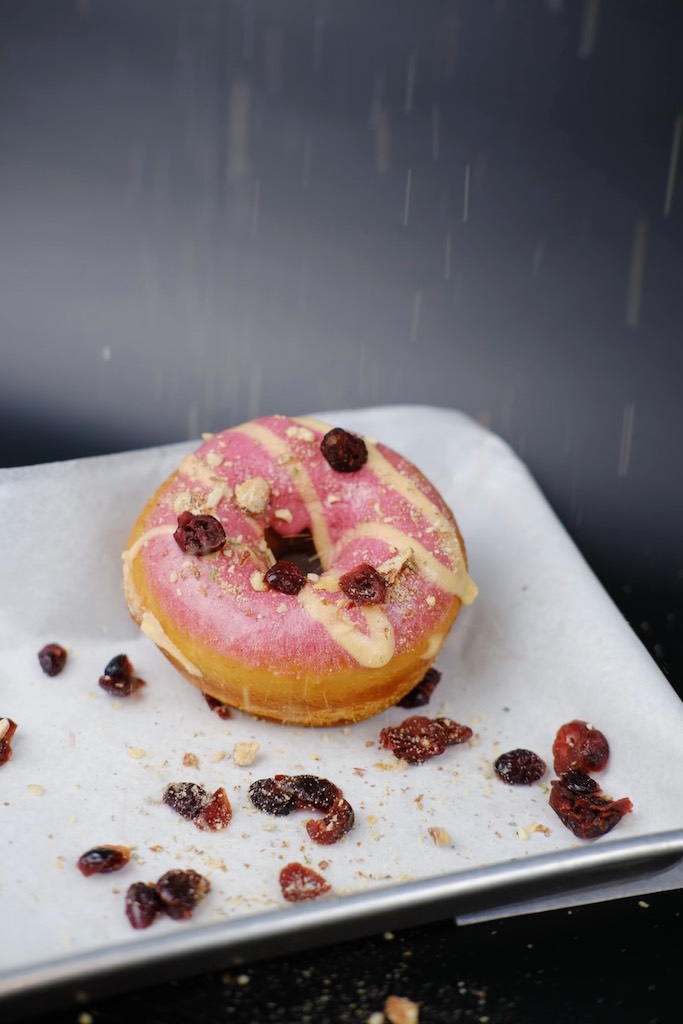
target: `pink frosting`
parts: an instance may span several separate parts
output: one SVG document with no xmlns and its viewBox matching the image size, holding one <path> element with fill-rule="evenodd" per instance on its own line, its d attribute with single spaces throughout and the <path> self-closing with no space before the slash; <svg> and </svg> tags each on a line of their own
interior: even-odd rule
<svg viewBox="0 0 683 1024">
<path fill-rule="evenodd" d="M 209 512 L 221 521 L 229 540 L 222 551 L 201 557 L 182 552 L 170 531 L 147 534 L 140 552 L 154 595 L 170 618 L 192 637 L 224 654 L 272 670 L 274 664 L 317 666 L 320 672 L 357 664 L 326 626 L 315 620 L 300 597 L 256 588 L 272 559 L 259 543 L 267 527 L 287 537 L 311 528 L 311 516 L 300 490 L 301 475 L 307 476 L 321 505 L 332 545 L 332 564 L 323 568 L 337 576 L 365 562 L 377 568 L 397 554 L 396 529 L 436 559 L 445 569 L 453 571 L 462 557 L 447 509 L 438 492 L 403 458 L 382 445 L 373 446 L 401 476 L 376 472 L 371 461 L 355 473 L 340 473 L 330 468 L 319 447 L 323 432 L 307 422 L 269 416 L 253 422 L 256 428 L 264 428 L 290 453 L 285 461 L 257 438 L 236 428 L 211 436 L 197 451 L 188 477 L 186 462 L 161 492 L 158 503 L 149 511 L 144 526 L 146 532 L 161 526 L 176 527 L 179 512 L 193 499 L 192 511 Z M 452 601 L 453 589 L 440 586 L 426 572 L 409 567 L 399 572 L 381 606 L 394 632 L 396 654 L 415 646 L 439 631 Z M 252 478 L 261 478 L 270 488 L 267 506 L 262 513 L 244 512 L 236 504 L 234 489 Z M 310 579 L 307 583 L 321 600 L 331 602 L 363 633 L 368 629 L 363 613 L 338 590 L 321 590 Z M 394 485 L 408 477 L 435 508 L 419 508 Z M 347 536 L 357 527 L 390 532 L 390 536 Z M 227 485 L 226 492 L 215 505 L 211 504 L 222 484 Z M 443 530 L 445 518 L 451 534 Z"/>
</svg>

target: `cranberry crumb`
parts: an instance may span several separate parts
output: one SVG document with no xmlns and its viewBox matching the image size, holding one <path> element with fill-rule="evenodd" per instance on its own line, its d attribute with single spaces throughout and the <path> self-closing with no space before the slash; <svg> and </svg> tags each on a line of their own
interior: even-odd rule
<svg viewBox="0 0 683 1024">
<path fill-rule="evenodd" d="M 319 844 L 328 845 L 337 841 L 350 831 L 354 823 L 354 811 L 339 788 L 328 780 L 310 775 L 289 776 L 277 775 L 273 778 L 257 780 L 249 788 L 249 796 L 256 809 L 278 816 L 287 815 L 295 810 L 313 809 L 324 813 L 323 819 L 311 819 L 305 823 L 310 838 Z"/>
<path fill-rule="evenodd" d="M 574 720 L 561 726 L 556 735 L 552 748 L 555 772 L 559 775 L 566 773 L 570 768 L 579 768 L 587 772 L 596 772 L 606 769 L 609 758 L 609 744 L 603 733 L 583 720 Z"/>
<path fill-rule="evenodd" d="M 427 705 L 429 702 L 433 693 L 441 678 L 441 673 L 437 670 L 433 668 L 429 668 L 421 681 L 416 684 L 397 704 L 397 706 L 410 709 Z"/>
<path fill-rule="evenodd" d="M 221 550 L 227 541 L 225 531 L 219 520 L 215 516 L 205 514 L 195 515 L 185 510 L 178 517 L 178 526 L 173 535 L 176 542 L 183 552 L 201 556 Z"/>
<path fill-rule="evenodd" d="M 99 679 L 99 684 L 102 689 L 115 696 L 126 697 L 130 695 L 145 684 L 144 680 L 136 676 L 131 662 L 126 654 L 120 654 L 113 657 L 106 666 L 103 674 Z"/>
<path fill-rule="evenodd" d="M 501 781 L 511 785 L 531 785 L 540 780 L 546 770 L 546 764 L 538 755 L 528 749 L 517 748 L 499 756 L 494 764 L 494 768 Z"/>
<path fill-rule="evenodd" d="M 341 428 L 334 428 L 325 434 L 321 442 L 321 450 L 324 457 L 333 470 L 346 473 L 357 472 L 367 462 L 368 454 L 366 444 L 362 437 L 348 432 Z"/>
<path fill-rule="evenodd" d="M 129 886 L 125 899 L 125 912 L 132 927 L 136 929 L 144 929 L 150 926 L 163 908 L 162 902 L 154 886 L 143 882 L 136 882 Z"/>
<path fill-rule="evenodd" d="M 279 560 L 267 570 L 264 576 L 264 581 L 269 588 L 287 595 L 297 595 L 306 583 L 306 577 L 299 566 L 289 560 Z"/>
<path fill-rule="evenodd" d="M 330 891 L 330 885 L 323 877 L 312 869 L 297 862 L 291 862 L 281 870 L 279 880 L 283 898 L 290 902 L 298 902 L 316 898 Z"/>
<path fill-rule="evenodd" d="M 386 597 L 387 583 L 374 567 L 366 563 L 362 563 L 339 578 L 340 588 L 350 600 L 357 604 L 376 604 L 383 603 Z"/>
<path fill-rule="evenodd" d="M 613 800 L 605 796 L 597 783 L 586 774 L 578 769 L 574 769 L 561 776 L 559 780 L 552 780 L 549 803 L 564 825 L 577 837 L 583 839 L 596 839 L 606 834 L 618 824 L 625 815 L 633 810 L 632 801 L 627 798 Z"/>
<path fill-rule="evenodd" d="M 199 815 L 211 798 L 209 793 L 199 784 L 191 782 L 176 782 L 168 785 L 163 796 L 163 802 L 186 819 L 193 820 Z"/>
<path fill-rule="evenodd" d="M 94 874 L 110 873 L 121 869 L 130 861 L 130 848 L 122 846 L 113 846 L 105 845 L 90 849 L 81 855 L 77 862 L 77 866 L 83 875 L 88 877 Z"/>
<path fill-rule="evenodd" d="M 390 750 L 398 758 L 412 764 L 421 763 L 442 754 L 449 744 L 447 730 L 440 723 L 425 716 L 411 716 L 397 726 L 383 728 L 380 733 L 380 746 Z"/>
<path fill-rule="evenodd" d="M 232 819 L 232 808 L 224 787 L 219 787 L 210 797 L 193 820 L 197 827 L 205 831 L 222 831 L 228 827 Z"/>
<path fill-rule="evenodd" d="M 157 882 L 155 888 L 163 909 L 167 915 L 174 919 L 186 919 L 190 918 L 195 907 L 205 896 L 210 890 L 210 883 L 206 878 L 193 870 L 176 870 L 167 871 Z"/>
<path fill-rule="evenodd" d="M 12 756 L 13 752 L 11 744 L 12 738 L 18 727 L 16 723 L 11 719 L 7 717 L 0 717 L 0 766 L 4 765 Z"/>
<path fill-rule="evenodd" d="M 230 706 L 204 692 L 203 696 L 210 709 L 216 713 L 222 720 L 227 720 L 232 718 L 232 710 Z"/>
<path fill-rule="evenodd" d="M 48 643 L 38 653 L 38 658 L 41 668 L 46 675 L 53 677 L 61 673 L 65 666 L 67 658 L 67 652 L 65 648 L 56 643 Z"/>
</svg>

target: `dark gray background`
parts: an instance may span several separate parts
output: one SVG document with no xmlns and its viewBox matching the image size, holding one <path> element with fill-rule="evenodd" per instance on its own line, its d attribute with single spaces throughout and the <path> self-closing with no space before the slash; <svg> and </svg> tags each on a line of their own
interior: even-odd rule
<svg viewBox="0 0 683 1024">
<path fill-rule="evenodd" d="M 426 403 L 462 409 L 505 437 L 529 465 L 580 547 L 626 609 L 631 590 L 646 587 L 661 600 L 661 628 L 679 636 L 683 588 L 683 16 L 678 2 L 623 0 L 73 0 L 2 0 L 0 11 L 0 420 L 4 464 L 124 449 L 192 437 L 260 414 L 391 403 Z"/>
</svg>

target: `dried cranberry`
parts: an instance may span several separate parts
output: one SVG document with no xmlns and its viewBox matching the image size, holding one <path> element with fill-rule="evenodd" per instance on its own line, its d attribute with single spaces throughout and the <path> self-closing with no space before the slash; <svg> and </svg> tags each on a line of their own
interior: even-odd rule
<svg viewBox="0 0 683 1024">
<path fill-rule="evenodd" d="M 546 764 L 538 755 L 527 749 L 517 748 L 503 754 L 498 757 L 494 764 L 494 769 L 503 782 L 513 785 L 530 785 L 538 781 L 546 771 Z"/>
<path fill-rule="evenodd" d="M 121 846 L 101 846 L 90 849 L 80 856 L 76 865 L 83 875 L 87 877 L 94 874 L 115 872 L 124 867 L 130 861 L 130 848 Z"/>
<path fill-rule="evenodd" d="M 306 577 L 300 567 L 293 562 L 286 560 L 280 560 L 270 567 L 264 575 L 264 581 L 269 588 L 287 595 L 297 595 L 306 583 Z"/>
<path fill-rule="evenodd" d="M 99 685 L 107 692 L 116 696 L 127 697 L 145 684 L 144 680 L 134 675 L 134 669 L 127 655 L 120 654 L 113 657 L 106 666 L 103 674 L 99 679 Z"/>
<path fill-rule="evenodd" d="M 49 676 L 53 677 L 61 673 L 65 666 L 67 658 L 67 652 L 65 648 L 56 643 L 48 643 L 38 653 L 38 659 L 43 672 Z"/>
<path fill-rule="evenodd" d="M 293 862 L 286 865 L 280 872 L 279 881 L 284 899 L 291 902 L 298 902 L 316 898 L 330 891 L 330 885 L 322 876 L 310 868 L 297 862 Z"/>
<path fill-rule="evenodd" d="M 342 591 L 356 604 L 376 604 L 383 603 L 386 597 L 387 584 L 384 578 L 368 563 L 363 563 L 340 577 L 339 584 Z"/>
<path fill-rule="evenodd" d="M 325 434 L 321 442 L 321 451 L 326 460 L 333 470 L 346 473 L 359 471 L 367 461 L 368 453 L 364 439 L 341 428 L 334 428 Z"/>
<path fill-rule="evenodd" d="M 224 528 L 218 519 L 211 515 L 201 514 L 197 516 L 186 510 L 178 516 L 178 526 L 173 535 L 175 540 L 182 551 L 200 556 L 216 552 L 222 549 L 226 542 L 226 536 Z"/>
<path fill-rule="evenodd" d="M 630 813 L 633 808 L 631 800 L 625 797 L 615 801 L 605 797 L 599 786 L 593 792 L 577 791 L 575 777 L 568 781 L 566 775 L 551 782 L 549 803 L 564 825 L 577 837 L 583 839 L 595 839 L 604 835 L 617 825 L 625 814 Z"/>
<path fill-rule="evenodd" d="M 295 801 L 294 796 L 280 785 L 276 778 L 268 778 L 255 781 L 250 785 L 248 793 L 250 800 L 257 809 L 275 816 L 285 816 L 295 809 Z"/>
<path fill-rule="evenodd" d="M 437 670 L 433 668 L 429 668 L 422 680 L 401 699 L 396 705 L 408 709 L 424 706 L 428 704 L 430 700 L 434 690 L 440 681 L 441 677 L 441 673 Z"/>
<path fill-rule="evenodd" d="M 312 819 L 305 823 L 309 836 L 315 842 L 326 845 L 336 842 L 352 828 L 355 814 L 339 788 L 328 780 L 309 775 L 291 776 L 277 775 L 273 778 L 257 780 L 249 788 L 249 797 L 256 808 L 277 816 L 287 815 L 294 810 L 315 809 L 326 813 L 322 819 Z"/>
<path fill-rule="evenodd" d="M 605 769 L 609 759 L 609 744 L 603 733 L 582 720 L 574 720 L 561 726 L 557 733 L 552 747 L 555 773 L 562 775 L 571 768 L 580 768 L 587 772 L 597 772 Z"/>
<path fill-rule="evenodd" d="M 447 717 L 437 717 L 434 721 L 440 725 L 445 731 L 446 735 L 446 742 L 448 746 L 457 745 L 468 741 L 473 736 L 473 731 L 471 727 L 459 723 Z"/>
<path fill-rule="evenodd" d="M 13 753 L 11 743 L 12 738 L 18 727 L 13 720 L 6 717 L 0 717 L 0 766 L 6 763 L 11 758 Z"/>
<path fill-rule="evenodd" d="M 228 827 L 232 819 L 232 808 L 224 787 L 219 787 L 207 801 L 198 813 L 193 819 L 196 826 L 205 831 L 221 831 Z"/>
<path fill-rule="evenodd" d="M 194 820 L 208 803 L 211 798 L 209 793 L 199 784 L 190 782 L 178 782 L 167 785 L 162 801 L 179 814 L 189 820 Z"/>
<path fill-rule="evenodd" d="M 154 886 L 141 882 L 135 882 L 128 888 L 125 899 L 125 912 L 132 927 L 136 929 L 143 929 L 150 926 L 163 908 L 162 902 Z"/>
<path fill-rule="evenodd" d="M 134 669 L 130 660 L 126 654 L 119 654 L 110 659 L 104 670 L 103 674 L 114 678 L 129 677 L 134 675 Z"/>
<path fill-rule="evenodd" d="M 595 793 L 600 791 L 600 787 L 598 782 L 590 777 L 585 771 L 573 767 L 561 775 L 561 781 L 564 786 L 573 792 L 579 794 L 586 794 Z"/>
<path fill-rule="evenodd" d="M 190 918 L 195 907 L 205 896 L 210 890 L 210 883 L 206 878 L 193 870 L 170 870 L 157 881 L 155 889 L 164 911 L 173 919 L 186 919 Z"/>
<path fill-rule="evenodd" d="M 443 753 L 449 744 L 447 731 L 440 723 L 425 716 L 411 716 L 397 726 L 383 728 L 380 733 L 380 745 L 392 751 L 396 757 L 412 764 L 421 763 Z"/>
<path fill-rule="evenodd" d="M 230 706 L 226 704 L 206 693 L 203 694 L 203 695 L 208 706 L 212 710 L 223 720 L 227 720 L 232 718 L 232 710 Z"/>
</svg>

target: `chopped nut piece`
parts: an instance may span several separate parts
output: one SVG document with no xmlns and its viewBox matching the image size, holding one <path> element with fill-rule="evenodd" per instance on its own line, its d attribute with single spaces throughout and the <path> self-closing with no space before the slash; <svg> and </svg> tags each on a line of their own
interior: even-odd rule
<svg viewBox="0 0 683 1024">
<path fill-rule="evenodd" d="M 286 435 L 291 438 L 304 441 L 311 443 L 315 440 L 315 433 L 308 428 L 301 426 L 289 426 L 286 431 Z"/>
<path fill-rule="evenodd" d="M 219 453 L 215 451 L 206 453 L 206 461 L 208 465 L 212 468 L 217 468 L 223 461 L 223 456 Z"/>
<path fill-rule="evenodd" d="M 270 485 L 261 477 L 253 477 L 235 486 L 235 499 L 239 508 L 248 513 L 255 515 L 263 514 L 267 506 L 270 496 Z"/>
<path fill-rule="evenodd" d="M 189 752 L 184 754 L 182 763 L 186 767 L 190 767 L 198 769 L 200 767 L 199 758 L 193 753 Z"/>
<path fill-rule="evenodd" d="M 410 547 L 403 549 L 377 567 L 377 571 L 383 576 L 389 585 L 393 584 L 399 575 L 407 568 L 415 569 L 414 554 L 414 550 Z"/>
<path fill-rule="evenodd" d="M 386 999 L 384 1009 L 385 1015 L 392 1024 L 418 1024 L 419 1018 L 419 1004 L 412 1001 L 406 998 L 392 995 Z"/>
<path fill-rule="evenodd" d="M 451 837 L 446 829 L 439 827 L 429 827 L 428 831 L 435 845 L 440 846 L 451 844 Z"/>
<path fill-rule="evenodd" d="M 26 787 L 29 794 L 33 796 L 39 796 L 43 795 L 44 791 L 43 785 L 36 784 L 30 784 Z"/>
<path fill-rule="evenodd" d="M 250 583 L 253 590 L 259 592 L 265 591 L 269 589 L 264 580 L 264 574 L 257 570 L 250 575 Z"/>
<path fill-rule="evenodd" d="M 233 759 L 236 765 L 245 766 L 252 764 L 258 751 L 260 746 L 258 742 L 254 741 L 244 741 L 236 743 L 233 749 Z"/>
</svg>

